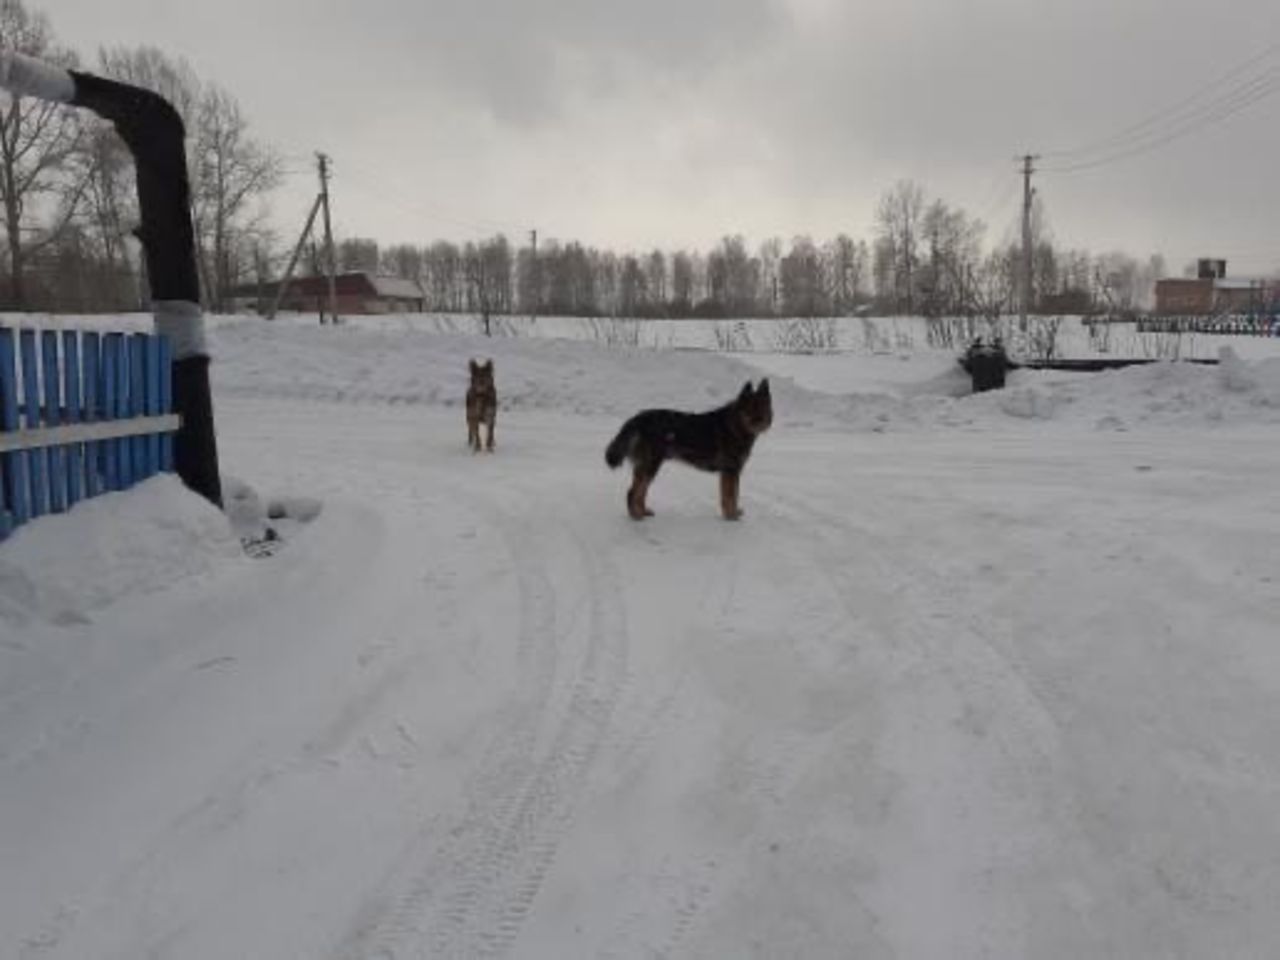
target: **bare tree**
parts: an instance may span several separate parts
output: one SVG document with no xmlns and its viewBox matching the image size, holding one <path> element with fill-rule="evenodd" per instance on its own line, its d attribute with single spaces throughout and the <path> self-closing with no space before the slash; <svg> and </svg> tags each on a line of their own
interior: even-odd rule
<svg viewBox="0 0 1280 960">
<path fill-rule="evenodd" d="M 96 236 L 108 272 L 122 277 L 132 274 L 132 257 L 126 238 L 137 217 L 137 201 L 132 182 L 132 162 L 127 149 L 111 129 L 102 124 L 95 124 L 89 131 L 83 147 L 88 157 L 88 184 L 87 211 L 92 231 Z"/>
<path fill-rule="evenodd" d="M 235 261 L 240 252 L 232 242 L 243 229 L 255 226 L 263 211 L 253 209 L 254 202 L 276 187 L 282 178 L 282 163 L 272 149 L 249 137 L 248 124 L 235 98 L 221 88 L 210 86 L 201 98 L 192 152 L 195 223 L 198 234 L 203 238 L 207 257 L 212 259 L 210 300 L 213 311 L 222 312 L 227 307 L 236 272 Z"/>
<path fill-rule="evenodd" d="M 793 239 L 790 251 L 780 264 L 783 311 L 786 315 L 796 317 L 815 317 L 830 314 L 830 297 L 821 254 L 808 236 L 799 236 Z"/>
<path fill-rule="evenodd" d="M 374 275 L 378 272 L 379 260 L 379 247 L 376 240 L 369 238 L 350 237 L 337 242 L 337 253 L 338 269 L 345 272 L 352 271 L 364 271 Z"/>
<path fill-rule="evenodd" d="M 648 288 L 645 274 L 641 267 L 640 263 L 633 254 L 623 256 L 619 281 L 619 314 L 623 317 L 633 318 L 650 313 Z"/>
<path fill-rule="evenodd" d="M 664 315 L 667 311 L 668 285 L 667 270 L 667 261 L 662 251 L 655 249 L 646 257 L 644 267 L 645 279 L 654 313 L 658 315 Z"/>
<path fill-rule="evenodd" d="M 832 310 L 838 315 L 848 315 L 857 305 L 865 266 L 866 250 L 865 243 L 860 246 L 846 234 L 841 234 L 824 246 L 823 253 L 831 283 Z"/>
<path fill-rule="evenodd" d="M 1106 303 L 1111 313 L 1120 315 L 1133 313 L 1142 294 L 1141 264 L 1134 258 L 1117 250 L 1095 258 L 1094 275 L 1095 287 L 1099 299 Z"/>
<path fill-rule="evenodd" d="M 781 263 L 783 256 L 783 244 L 781 238 L 773 237 L 761 242 L 757 258 L 760 262 L 762 303 L 760 312 L 765 315 L 777 315 L 781 301 Z"/>
<path fill-rule="evenodd" d="M 687 316 L 691 313 L 695 296 L 695 264 L 690 254 L 683 250 L 676 253 L 672 260 L 672 280 L 671 309 L 677 315 Z"/>
<path fill-rule="evenodd" d="M 937 317 L 965 313 L 969 299 L 967 288 L 981 262 L 981 248 L 985 225 L 962 210 L 950 207 L 941 200 L 935 200 L 927 209 L 922 222 L 922 236 L 927 248 L 927 257 L 919 269 L 916 286 L 921 297 L 921 305 L 926 315 Z"/>
<path fill-rule="evenodd" d="M 169 56 L 157 48 L 144 46 L 136 48 L 112 48 L 99 51 L 100 66 L 105 75 L 158 92 L 172 103 L 187 128 L 193 218 L 205 296 L 213 310 L 226 309 L 234 280 L 254 262 L 254 249 L 263 234 L 265 214 L 262 202 L 282 179 L 282 163 L 273 149 L 249 136 L 249 124 L 235 97 L 219 86 L 202 82 L 185 60 Z"/>
<path fill-rule="evenodd" d="M 877 230 L 880 241 L 884 244 L 891 266 L 895 309 L 911 314 L 915 309 L 916 272 L 919 258 L 918 246 L 924 212 L 924 193 L 919 184 L 909 180 L 900 180 L 881 198 L 876 215 Z"/>
<path fill-rule="evenodd" d="M 423 275 L 424 267 L 423 251 L 413 244 L 396 244 L 384 251 L 380 259 L 380 269 L 382 273 L 410 280 L 420 281 Z"/>
<path fill-rule="evenodd" d="M 0 202 L 3 206 L 10 275 L 10 306 L 24 310 L 28 304 L 25 272 L 28 259 L 39 249 L 55 242 L 76 212 L 84 190 L 83 178 L 67 190 L 63 177 L 85 130 L 77 113 L 61 104 L 0 92 Z M 0 47 L 67 66 L 75 66 L 75 55 L 57 45 L 45 15 L 28 11 L 22 0 L 0 0 Z M 35 208 L 50 203 L 57 209 L 54 224 L 35 240 L 23 236 Z"/>
</svg>

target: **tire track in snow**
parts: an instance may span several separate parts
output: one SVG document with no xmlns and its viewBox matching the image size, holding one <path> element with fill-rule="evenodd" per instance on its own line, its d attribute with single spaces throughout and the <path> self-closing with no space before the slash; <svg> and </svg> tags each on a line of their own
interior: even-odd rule
<svg viewBox="0 0 1280 960">
<path fill-rule="evenodd" d="M 587 580 L 590 634 L 578 678 L 548 754 L 529 782 L 516 816 L 507 827 L 495 858 L 469 879 L 465 897 L 453 902 L 440 927 L 433 931 L 432 956 L 451 957 L 502 956 L 516 940 L 564 836 L 568 833 L 576 813 L 578 796 L 611 721 L 626 674 L 626 625 L 617 573 L 606 555 L 575 535 L 576 546 Z"/>
<path fill-rule="evenodd" d="M 457 489 L 459 499 L 470 502 L 476 515 L 492 519 L 510 554 L 517 583 L 519 618 L 516 655 L 519 676 L 526 679 L 516 697 L 500 711 L 495 721 L 496 733 L 475 769 L 479 770 L 466 789 L 465 813 L 443 841 L 436 840 L 441 825 L 435 817 L 427 821 L 386 878 L 379 893 L 339 949 L 338 955 L 351 958 L 398 957 L 406 942 L 424 937 L 423 921 L 452 875 L 467 871 L 473 861 L 489 862 L 496 859 L 501 826 L 512 820 L 533 767 L 532 759 L 538 730 L 552 690 L 557 661 L 555 593 L 538 556 L 529 557 L 527 544 L 534 542 L 510 515 Z"/>
<path fill-rule="evenodd" d="M 556 596 L 546 575 L 543 555 L 531 553 L 527 545 L 543 541 L 491 501 L 477 511 L 495 518 L 513 556 L 521 597 L 521 628 L 518 657 L 523 675 L 534 677 L 525 695 L 500 718 L 499 732 L 470 788 L 467 813 L 442 844 L 432 844 L 436 823 L 426 826 L 383 888 L 390 890 L 347 938 L 339 955 L 353 958 L 417 956 L 444 957 L 501 956 L 513 945 L 577 810 L 577 796 L 608 729 L 626 673 L 626 626 L 617 575 L 607 555 L 570 531 L 586 580 L 589 620 L 586 648 L 562 714 L 557 717 L 547 754 L 535 762 L 536 735 L 547 713 L 557 668 Z M 463 491 L 457 491 L 466 500 L 476 499 Z"/>
</svg>

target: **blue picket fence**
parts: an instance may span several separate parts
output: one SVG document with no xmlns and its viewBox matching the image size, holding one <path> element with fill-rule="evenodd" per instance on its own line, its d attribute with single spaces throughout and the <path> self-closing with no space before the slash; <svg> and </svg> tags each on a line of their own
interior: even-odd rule
<svg viewBox="0 0 1280 960">
<path fill-rule="evenodd" d="M 101 333 L 85 331 L 40 331 L 0 326 L 0 541 L 18 526 L 45 514 L 63 512 L 81 500 L 124 489 L 158 473 L 173 471 L 173 434 L 179 422 L 172 412 L 171 352 L 167 339 L 151 334 Z"/>
</svg>

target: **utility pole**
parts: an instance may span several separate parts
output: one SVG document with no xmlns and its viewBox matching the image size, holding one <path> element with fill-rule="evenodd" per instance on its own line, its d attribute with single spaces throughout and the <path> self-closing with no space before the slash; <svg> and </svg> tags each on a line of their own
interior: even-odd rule
<svg viewBox="0 0 1280 960">
<path fill-rule="evenodd" d="M 531 322 L 537 321 L 540 292 L 540 281 L 537 251 L 537 229 L 531 230 L 532 256 L 531 271 L 532 269 Z"/>
<path fill-rule="evenodd" d="M 266 315 L 266 319 L 272 320 L 276 315 L 290 283 L 298 260 L 310 235 L 314 221 L 319 211 L 322 199 L 317 195 L 287 266 L 283 276 L 278 285 L 272 305 Z M 323 313 L 321 317 L 323 323 Z"/>
<path fill-rule="evenodd" d="M 273 303 L 266 316 L 267 320 L 274 319 L 286 294 L 298 261 L 312 234 L 316 217 L 323 211 L 323 217 L 328 265 L 328 288 L 329 310 L 334 323 L 338 322 L 336 303 L 336 262 L 332 239 L 328 185 L 329 171 L 329 158 L 324 153 L 317 153 L 320 189 L 312 206 L 276 292 Z M 313 274 L 320 273 L 313 240 L 311 257 Z M 319 312 L 321 325 L 326 321 L 322 300 Z"/>
<path fill-rule="evenodd" d="M 1031 185 L 1031 176 L 1034 171 L 1034 161 L 1039 159 L 1039 155 L 1028 154 L 1019 158 L 1023 164 L 1024 194 L 1022 226 L 1022 279 L 1020 321 L 1020 330 L 1025 331 L 1027 327 L 1028 315 L 1031 309 L 1032 289 L 1032 253 L 1031 216 L 1034 191 Z"/>
<path fill-rule="evenodd" d="M 323 224 L 324 228 L 327 260 L 330 321 L 336 325 L 339 321 L 336 296 L 336 261 L 331 226 L 330 201 L 328 186 L 330 157 L 323 153 L 317 153 L 320 182 L 320 202 L 323 208 Z"/>
</svg>

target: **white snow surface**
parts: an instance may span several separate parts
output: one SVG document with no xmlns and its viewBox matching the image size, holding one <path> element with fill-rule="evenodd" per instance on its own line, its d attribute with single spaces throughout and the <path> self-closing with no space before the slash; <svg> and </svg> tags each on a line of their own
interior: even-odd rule
<svg viewBox="0 0 1280 960">
<path fill-rule="evenodd" d="M 325 328 L 220 318 L 211 324 L 217 421 L 231 521 L 165 477 L 29 525 L 0 547 L 0 957 L 24 958 L 809 957 L 909 958 L 1268 957 L 1280 954 L 1280 653 L 1275 622 L 1280 605 L 1280 359 L 1226 355 L 1219 367 L 1161 365 L 1087 376 L 1016 373 L 1006 391 L 971 398 L 947 351 L 809 357 L 701 352 L 419 330 L 404 322 Z M 626 476 L 605 469 L 602 450 L 624 416 L 649 405 L 704 410 L 768 373 L 778 416 L 744 473 L 740 524 L 718 519 L 714 477 L 666 466 L 649 496 L 658 516 L 637 525 L 622 510 Z M 469 455 L 461 407 L 469 356 L 493 356 L 501 402 L 495 455 Z M 235 543 L 273 505 L 291 516 L 280 552 L 251 561 Z"/>
<path fill-rule="evenodd" d="M 92 611 L 130 594 L 155 590 L 216 570 L 230 558 L 239 558 L 241 552 L 226 517 L 206 501 L 191 496 L 176 478 L 165 475 L 147 481 L 130 491 L 110 494 L 79 504 L 72 515 L 52 516 L 20 528 L 0 553 L 0 623 L 22 624 L 34 618 L 69 623 L 90 621 Z"/>
</svg>

